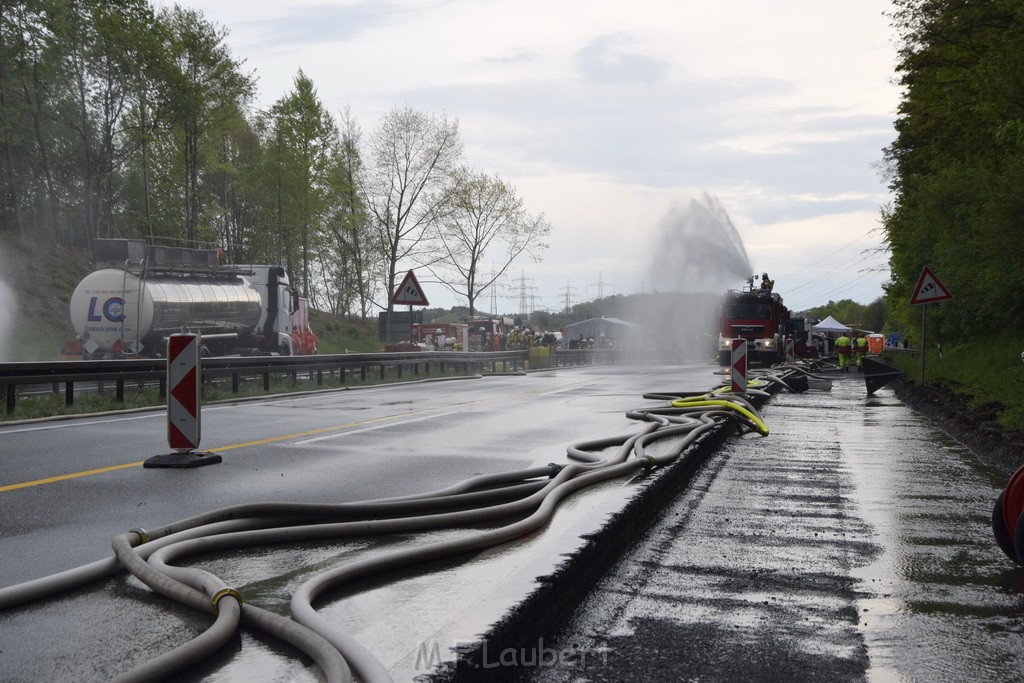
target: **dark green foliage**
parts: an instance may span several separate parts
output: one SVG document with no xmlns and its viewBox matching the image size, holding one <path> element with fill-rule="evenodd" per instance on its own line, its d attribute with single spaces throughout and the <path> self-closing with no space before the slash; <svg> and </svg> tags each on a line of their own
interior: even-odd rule
<svg viewBox="0 0 1024 683">
<path fill-rule="evenodd" d="M 1024 4 L 1016 0 L 897 0 L 893 20 L 902 40 L 898 70 L 905 90 L 896 125 L 898 137 L 885 152 L 891 186 L 896 202 L 883 216 L 891 252 L 892 280 L 888 294 L 895 326 L 918 327 L 921 310 L 907 305 L 923 267 L 929 265 L 956 298 L 928 308 L 928 333 L 944 339 L 976 339 L 1001 330 L 1024 328 L 1024 251 L 1021 247 L 1024 236 Z"/>
<path fill-rule="evenodd" d="M 867 305 L 860 304 L 850 299 L 841 300 L 837 302 L 831 301 L 824 305 L 801 312 L 794 313 L 809 320 L 816 319 L 820 320 L 830 316 L 843 323 L 855 327 L 860 330 L 867 330 L 875 332 L 892 331 L 898 331 L 898 329 L 889 329 L 893 326 L 887 324 L 887 307 L 884 299 L 880 298 Z"/>
</svg>

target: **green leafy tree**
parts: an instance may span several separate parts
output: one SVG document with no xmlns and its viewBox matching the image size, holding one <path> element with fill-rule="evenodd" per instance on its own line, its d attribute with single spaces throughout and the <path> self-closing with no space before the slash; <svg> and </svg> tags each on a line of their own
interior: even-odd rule
<svg viewBox="0 0 1024 683">
<path fill-rule="evenodd" d="M 277 160 L 281 166 L 279 176 L 283 180 L 287 177 L 293 189 L 289 202 L 285 203 L 282 197 L 280 228 L 289 234 L 285 242 L 289 248 L 297 248 L 297 255 L 289 254 L 289 262 L 298 261 L 298 274 L 304 296 L 309 297 L 311 290 L 310 266 L 312 255 L 324 242 L 323 218 L 327 208 L 330 189 L 328 177 L 332 151 L 337 147 L 339 135 L 336 124 L 324 108 L 316 93 L 311 80 L 300 70 L 294 81 L 294 90 L 276 103 L 271 109 Z M 286 206 L 290 215 L 285 217 Z"/>
<path fill-rule="evenodd" d="M 170 34 L 169 54 L 175 66 L 169 86 L 174 142 L 181 162 L 184 239 L 189 246 L 196 245 L 205 203 L 216 202 L 216 189 L 202 186 L 200 181 L 218 150 L 222 150 L 221 140 L 239 124 L 254 90 L 253 78 L 241 71 L 241 63 L 233 58 L 226 42 L 226 31 L 213 25 L 199 12 L 176 6 L 160 15 Z"/>
<path fill-rule="evenodd" d="M 337 313 L 356 314 L 365 319 L 369 314 L 375 292 L 380 289 L 383 278 L 383 257 L 375 247 L 373 226 L 360 191 L 364 184 L 364 169 L 360 152 L 361 132 L 347 107 L 342 113 L 341 138 L 332 153 L 328 174 L 331 204 L 325 224 L 331 238 L 325 246 L 320 262 L 326 289 L 330 291 L 330 309 Z"/>
<path fill-rule="evenodd" d="M 45 4 L 38 2 L 5 2 L 0 3 L 0 114 L 0 142 L 3 158 L 2 212 L 0 216 L 0 230 L 25 237 L 34 221 L 33 203 L 38 193 L 36 167 L 50 168 L 48 162 L 36 158 L 37 153 L 45 157 L 49 147 L 41 127 L 46 113 L 47 86 L 46 71 L 51 68 L 47 63 L 46 53 L 52 45 L 52 37 L 46 26 Z M 45 175 L 52 189 L 53 177 L 52 171 Z M 42 148 L 33 146 L 33 142 L 43 144 Z M 34 137 L 31 132 L 35 126 L 37 131 Z"/>
<path fill-rule="evenodd" d="M 899 71 L 904 91 L 896 124 L 898 137 L 885 151 L 894 204 L 882 214 L 891 254 L 892 283 L 886 289 L 896 326 L 916 327 L 920 311 L 907 305 L 923 266 L 929 265 L 953 293 L 956 299 L 931 308 L 929 329 L 940 337 L 970 339 L 997 330 L 1024 326 L 1024 301 L 1017 295 L 1024 285 L 1024 251 L 1016 247 L 1024 238 L 1024 75 L 1024 5 L 1014 0 L 897 0 L 893 20 L 901 40 Z"/>
</svg>

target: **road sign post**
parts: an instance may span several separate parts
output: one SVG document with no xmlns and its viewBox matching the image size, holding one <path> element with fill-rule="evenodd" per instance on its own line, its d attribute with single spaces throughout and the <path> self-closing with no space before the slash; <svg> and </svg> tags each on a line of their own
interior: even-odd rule
<svg viewBox="0 0 1024 683">
<path fill-rule="evenodd" d="M 414 305 L 425 306 L 429 305 L 427 300 L 412 270 L 409 270 L 402 282 L 392 296 L 391 301 L 393 305 L 409 305 L 410 333 L 410 344 L 414 344 L 414 338 L 412 316 L 412 308 Z"/>
<path fill-rule="evenodd" d="M 925 372 L 927 347 L 926 320 L 927 304 L 953 299 L 953 296 L 937 277 L 930 267 L 924 266 L 910 301 L 910 305 L 921 305 L 921 340 L 920 363 L 920 384 L 925 384 Z"/>
</svg>

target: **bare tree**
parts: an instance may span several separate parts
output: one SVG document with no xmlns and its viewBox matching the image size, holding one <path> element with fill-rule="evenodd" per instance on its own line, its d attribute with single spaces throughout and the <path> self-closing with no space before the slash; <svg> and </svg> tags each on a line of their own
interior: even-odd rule
<svg viewBox="0 0 1024 683">
<path fill-rule="evenodd" d="M 399 107 L 384 116 L 371 138 L 365 189 L 366 203 L 373 220 L 380 249 L 387 264 L 387 312 L 392 312 L 391 294 L 394 290 L 399 263 L 412 262 L 428 265 L 434 260 L 428 248 L 434 234 L 432 229 L 444 212 L 451 192 L 453 171 L 462 155 L 462 145 L 457 121 L 418 112 L 408 107 Z"/>
<path fill-rule="evenodd" d="M 515 188 L 495 175 L 463 169 L 458 174 L 449 210 L 440 222 L 439 239 L 444 256 L 440 267 L 454 272 L 454 277 L 438 277 L 452 292 L 467 299 L 471 316 L 475 311 L 475 301 L 481 293 L 496 282 L 519 256 L 525 253 L 535 261 L 540 260 L 539 252 L 549 247 L 543 240 L 551 233 L 551 226 L 543 215 L 532 216 L 525 211 L 523 199 L 517 196 Z M 493 267 L 488 274 L 482 274 L 481 267 L 487 255 Z"/>
</svg>

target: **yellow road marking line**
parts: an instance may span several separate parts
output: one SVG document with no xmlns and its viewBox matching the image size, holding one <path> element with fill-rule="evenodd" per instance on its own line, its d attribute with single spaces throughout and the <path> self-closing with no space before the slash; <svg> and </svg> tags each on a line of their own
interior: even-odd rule
<svg viewBox="0 0 1024 683">
<path fill-rule="evenodd" d="M 199 450 L 207 452 L 219 453 L 236 449 L 261 445 L 307 436 L 342 430 L 359 425 L 383 421 L 396 417 L 408 416 L 413 413 L 403 413 L 399 415 L 388 416 L 328 427 L 292 434 L 212 448 Z M 0 486 L 0 493 L 25 488 L 63 481 L 72 479 L 142 466 L 144 461 L 135 462 L 60 475 L 37 480 L 2 486 Z M 418 412 L 429 412 L 436 409 L 431 409 Z"/>
<path fill-rule="evenodd" d="M 0 486 L 0 492 L 4 492 L 14 490 L 47 484 L 82 477 L 141 466 L 143 461 L 136 462 L 78 472 L 41 479 L 22 483 Z"/>
<path fill-rule="evenodd" d="M 405 418 L 416 415 L 434 412 L 444 409 L 451 409 L 451 405 L 442 406 L 375 418 L 280 436 L 200 450 L 207 452 L 217 453 L 289 440 L 304 437 L 334 432 L 362 425 L 376 423 L 397 418 Z M 0 486 L 0 493 L 37 486 L 142 466 L 145 461 L 138 461 L 129 463 L 71 473 L 25 482 Z M 496 400 L 506 402 L 513 397 L 540 393 L 544 390 L 537 388 L 498 397 L 483 398 L 455 405 L 469 405 Z M 599 380 L 580 381 L 577 386 L 595 382 Z"/>
</svg>

